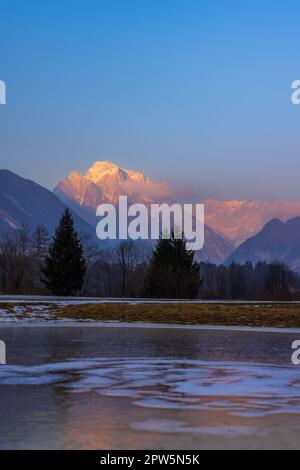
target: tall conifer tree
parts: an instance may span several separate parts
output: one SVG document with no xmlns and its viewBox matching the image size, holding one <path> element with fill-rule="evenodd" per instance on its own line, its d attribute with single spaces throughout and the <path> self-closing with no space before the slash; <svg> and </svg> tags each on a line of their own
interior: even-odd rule
<svg viewBox="0 0 300 470">
<path fill-rule="evenodd" d="M 75 230 L 72 214 L 69 209 L 66 209 L 61 218 L 58 225 L 43 266 L 41 270 L 43 275 L 42 281 L 51 292 L 55 295 L 67 296 L 74 295 L 82 288 L 86 270 L 86 266 L 81 242 Z"/>
<path fill-rule="evenodd" d="M 200 284 L 200 275 L 199 264 L 194 261 L 194 252 L 187 249 L 184 236 L 180 239 L 176 239 L 173 230 L 169 239 L 159 239 L 150 259 L 149 267 L 146 275 L 144 287 L 144 296 L 155 298 L 194 298 L 197 296 Z"/>
</svg>

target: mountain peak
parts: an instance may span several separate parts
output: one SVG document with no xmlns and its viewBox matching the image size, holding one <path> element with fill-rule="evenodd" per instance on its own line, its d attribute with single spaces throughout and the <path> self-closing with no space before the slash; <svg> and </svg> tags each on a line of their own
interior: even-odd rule
<svg viewBox="0 0 300 470">
<path fill-rule="evenodd" d="M 110 178 L 117 179 L 122 181 L 126 181 L 128 179 L 143 182 L 147 182 L 147 178 L 141 173 L 125 169 L 114 163 L 107 161 L 97 161 L 90 167 L 85 176 L 88 180 L 96 183 L 102 181 L 103 179 Z"/>
<path fill-rule="evenodd" d="M 156 183 L 147 178 L 143 173 L 125 169 L 114 163 L 107 161 L 96 161 L 88 170 L 85 174 L 74 172 L 70 173 L 67 177 L 60 181 L 54 190 L 55 194 L 68 204 L 75 210 L 77 209 L 83 218 L 90 223 L 94 223 L 96 209 L 100 203 L 108 203 L 117 204 L 120 195 L 125 195 L 130 199 L 130 203 L 141 203 L 148 204 L 160 200 L 165 200 L 169 193 L 169 187 L 162 183 Z"/>
<path fill-rule="evenodd" d="M 280 227 L 280 228 L 284 226 L 284 223 L 278 218 L 274 218 L 270 220 L 264 225 L 263 230 L 272 230 L 276 229 Z"/>
<path fill-rule="evenodd" d="M 112 173 L 122 168 L 118 165 L 112 162 L 106 161 L 97 161 L 93 163 L 93 164 L 89 169 L 87 173 L 92 173 L 96 172 L 100 173 L 107 172 Z"/>
</svg>

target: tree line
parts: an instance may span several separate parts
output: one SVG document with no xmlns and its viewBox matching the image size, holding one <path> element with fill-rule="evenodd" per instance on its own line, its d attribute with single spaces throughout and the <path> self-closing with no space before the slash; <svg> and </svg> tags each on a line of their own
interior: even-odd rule
<svg viewBox="0 0 300 470">
<path fill-rule="evenodd" d="M 265 263 L 267 262 L 259 262 L 254 265 L 250 262 L 243 264 L 232 263 L 228 266 L 211 264 L 202 262 L 200 265 L 200 275 L 203 280 L 199 290 L 199 297 L 204 299 L 245 300 L 297 300 L 300 296 L 300 280 L 299 275 L 292 271 L 285 265 L 279 262 Z"/>
<path fill-rule="evenodd" d="M 254 267 L 250 262 L 243 265 L 217 266 L 208 262 L 198 263 L 195 259 L 195 252 L 189 250 L 185 238 L 177 239 L 173 230 L 168 239 L 160 238 L 153 248 L 141 241 L 123 240 L 114 248 L 102 250 L 100 245 L 84 234 L 78 234 L 75 229 L 71 212 L 66 208 L 51 239 L 45 227 L 39 225 L 32 232 L 27 226 L 22 226 L 13 231 L 2 236 L 0 240 L 0 293 L 5 294 L 49 294 L 65 296 L 73 295 L 111 297 L 128 297 L 196 299 L 267 299 L 279 300 L 297 298 L 300 290 L 299 276 L 280 263 L 257 263 Z"/>
</svg>

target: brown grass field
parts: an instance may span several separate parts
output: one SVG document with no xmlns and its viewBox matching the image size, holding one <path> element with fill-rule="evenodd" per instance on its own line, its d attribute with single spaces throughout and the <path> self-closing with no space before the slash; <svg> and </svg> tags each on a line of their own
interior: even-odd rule
<svg viewBox="0 0 300 470">
<path fill-rule="evenodd" d="M 121 304 L 107 303 L 109 304 L 87 305 L 71 305 L 63 308 L 58 312 L 61 316 L 78 320 L 83 320 L 87 318 L 100 321 L 141 322 L 165 324 L 210 325 L 278 327 L 300 327 L 300 304 L 206 304 L 191 304 L 187 303 L 173 304 Z"/>
<path fill-rule="evenodd" d="M 206 304 L 178 303 L 142 304 L 118 303 L 84 304 L 61 306 L 49 302 L 43 305 L 54 315 L 57 320 L 64 318 L 72 319 L 76 321 L 93 320 L 102 322 L 115 321 L 130 323 L 137 322 L 164 324 L 201 325 L 240 326 L 273 327 L 300 327 L 300 304 L 278 303 L 239 304 L 233 303 L 210 303 Z M 23 315 L 28 318 L 34 311 L 37 304 L 23 303 L 0 303 L 0 309 L 21 319 Z M 23 307 L 22 312 L 15 313 L 15 307 Z"/>
</svg>

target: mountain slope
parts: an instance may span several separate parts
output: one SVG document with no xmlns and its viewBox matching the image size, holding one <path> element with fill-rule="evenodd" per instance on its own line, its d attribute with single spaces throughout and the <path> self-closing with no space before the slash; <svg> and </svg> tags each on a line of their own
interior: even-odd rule
<svg viewBox="0 0 300 470">
<path fill-rule="evenodd" d="M 292 270 L 300 271 L 300 217 L 296 217 L 284 223 L 278 219 L 273 219 L 267 223 L 259 233 L 245 241 L 234 253 L 232 253 L 226 261 L 227 264 L 233 261 L 241 263 L 248 261 L 255 263 L 259 261 L 271 262 L 276 260 L 288 264 Z"/>
<path fill-rule="evenodd" d="M 97 206 L 102 203 L 110 203 L 116 205 L 120 195 L 126 195 L 128 198 L 128 204 L 137 203 L 143 203 L 148 207 L 153 203 L 161 203 L 166 202 L 171 204 L 175 201 L 174 197 L 175 191 L 169 185 L 153 182 L 141 173 L 119 167 L 118 165 L 105 161 L 95 162 L 85 175 L 76 172 L 72 172 L 55 187 L 54 192 L 61 200 L 75 211 L 85 220 L 90 224 L 95 226 L 97 220 L 95 215 Z M 211 228 L 205 227 L 205 247 L 196 255 L 202 260 L 210 260 L 211 262 L 220 263 L 233 251 L 233 245 L 229 241 L 222 236 L 216 233 Z"/>
<path fill-rule="evenodd" d="M 38 224 L 42 224 L 48 229 L 49 233 L 53 233 L 60 217 L 66 206 L 50 191 L 30 180 L 21 177 L 8 170 L 0 170 L 0 234 L 12 229 L 15 229 L 23 223 L 34 229 Z M 91 235 L 95 235 L 93 229 L 75 213 L 73 213 L 75 225 L 78 231 L 85 232 Z"/>
</svg>

